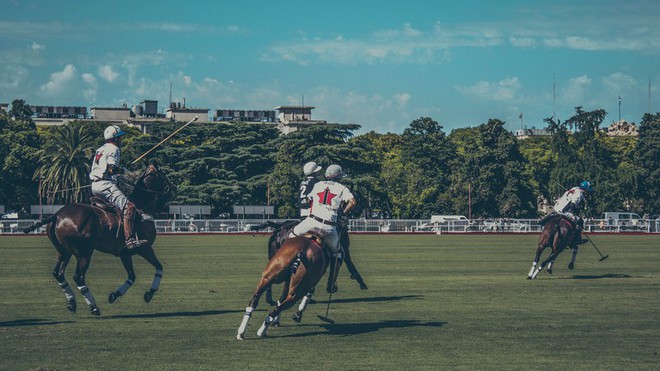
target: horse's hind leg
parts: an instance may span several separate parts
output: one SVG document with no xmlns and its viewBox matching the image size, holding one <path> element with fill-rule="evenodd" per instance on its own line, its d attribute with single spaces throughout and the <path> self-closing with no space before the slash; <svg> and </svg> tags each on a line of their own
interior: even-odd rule
<svg viewBox="0 0 660 371">
<path fill-rule="evenodd" d="M 244 336 L 252 314 L 258 305 L 259 299 L 268 286 L 269 287 L 274 279 L 274 276 L 270 277 L 263 276 L 254 294 L 247 307 L 237 333 L 237 340 L 244 340 Z"/>
<path fill-rule="evenodd" d="M 285 301 L 289 293 L 290 278 L 283 283 L 283 291 L 281 296 L 279 300 L 277 301 L 276 306 L 278 306 Z M 274 319 L 272 323 L 273 326 L 278 327 L 279 327 L 280 323 L 280 317 L 278 314 Z"/>
<path fill-rule="evenodd" d="M 67 308 L 72 312 L 76 313 L 77 306 L 74 292 L 68 282 L 66 281 L 65 276 L 66 267 L 70 260 L 71 254 L 67 253 L 63 255 L 62 253 L 58 253 L 57 261 L 52 273 L 66 297 L 68 302 Z"/>
<path fill-rule="evenodd" d="M 305 295 L 302 299 L 300 305 L 298 306 L 298 310 L 292 317 L 292 318 L 295 322 L 300 323 L 302 319 L 303 313 L 311 300 L 312 297 L 314 293 L 314 289 L 313 289 Z"/>
<path fill-rule="evenodd" d="M 134 270 L 132 261 L 132 257 L 128 254 L 122 254 L 120 257 L 125 270 L 127 272 L 128 276 L 127 280 L 114 292 L 110 293 L 108 299 L 109 303 L 114 303 L 119 297 L 123 296 L 134 283 L 136 278 Z"/>
<path fill-rule="evenodd" d="M 85 275 L 89 267 L 91 256 L 92 255 L 90 252 L 89 256 L 85 256 L 77 257 L 77 262 L 76 271 L 73 278 L 77 285 L 79 290 L 83 295 L 87 303 L 90 307 L 90 313 L 94 315 L 100 315 L 100 311 L 97 306 L 94 298 L 92 294 L 90 289 L 86 286 L 85 281 Z"/>
<path fill-rule="evenodd" d="M 540 259 L 540 256 L 543 251 L 545 247 L 544 245 L 540 244 L 539 245 L 536 251 L 532 266 L 528 274 L 528 279 L 532 279 L 536 277 L 540 271 L 537 268 L 538 263 Z"/>
<path fill-rule="evenodd" d="M 280 304 L 271 310 L 269 314 L 258 331 L 256 336 L 263 337 L 267 336 L 267 331 L 270 325 L 274 323 L 276 318 L 279 318 L 280 313 L 285 310 L 293 306 L 297 300 L 296 296 L 288 295 L 286 299 Z"/>
<path fill-rule="evenodd" d="M 151 286 L 149 291 L 144 294 L 144 299 L 146 303 L 150 302 L 155 294 L 159 290 L 159 286 L 163 275 L 163 267 L 156 256 L 152 246 L 149 246 L 140 250 L 139 254 L 156 269 L 155 275 Z"/>
</svg>

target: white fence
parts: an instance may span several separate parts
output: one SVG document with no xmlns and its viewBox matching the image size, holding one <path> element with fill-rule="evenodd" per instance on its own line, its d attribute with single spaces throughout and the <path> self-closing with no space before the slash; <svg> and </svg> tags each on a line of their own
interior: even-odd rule
<svg viewBox="0 0 660 371">
<path fill-rule="evenodd" d="M 479 220 L 475 219 L 468 222 L 431 223 L 429 219 L 404 220 L 400 219 L 351 219 L 349 224 L 351 232 L 388 233 L 434 233 L 438 234 L 447 233 L 539 233 L 542 228 L 538 223 L 540 219 L 493 219 Z M 197 219 L 191 220 L 178 219 L 174 220 L 155 220 L 157 233 L 241 233 L 252 232 L 251 227 L 264 223 L 266 219 Z M 635 223 L 613 220 L 609 224 L 607 220 L 595 219 L 585 221 L 585 231 L 593 233 L 660 233 L 660 220 L 642 220 Z M 23 228 L 33 225 L 37 221 L 30 219 L 20 220 L 0 220 L 0 234 L 13 234 L 22 233 Z M 45 233 L 45 227 L 41 227 L 33 233 Z M 274 222 L 280 222 L 285 221 L 280 219 L 268 219 Z"/>
</svg>

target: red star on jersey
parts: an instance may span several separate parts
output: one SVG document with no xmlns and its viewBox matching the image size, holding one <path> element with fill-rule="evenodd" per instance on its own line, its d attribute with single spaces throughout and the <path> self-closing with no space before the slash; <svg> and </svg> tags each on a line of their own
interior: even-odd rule
<svg viewBox="0 0 660 371">
<path fill-rule="evenodd" d="M 95 160 L 93 161 L 97 164 L 99 163 L 99 159 L 102 157 L 102 153 L 97 153 L 95 156 Z"/>
<path fill-rule="evenodd" d="M 332 199 L 338 195 L 330 192 L 329 188 L 327 188 L 322 192 L 316 194 L 319 198 L 319 202 L 320 204 L 331 205 Z"/>
</svg>

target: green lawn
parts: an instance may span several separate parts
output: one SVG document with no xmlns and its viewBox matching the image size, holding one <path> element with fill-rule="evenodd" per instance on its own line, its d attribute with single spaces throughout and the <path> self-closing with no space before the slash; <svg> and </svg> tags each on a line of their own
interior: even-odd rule
<svg viewBox="0 0 660 371">
<path fill-rule="evenodd" d="M 434 235 L 352 236 L 352 255 L 370 290 L 360 290 L 343 269 L 339 281 L 340 291 L 333 296 L 329 315 L 337 324 L 328 326 L 315 315 L 325 315 L 328 294 L 319 286 L 316 304 L 309 307 L 301 325 L 290 320 L 292 309 L 283 314 L 282 327 L 270 329 L 268 338 L 258 339 L 255 334 L 267 311 L 265 299 L 254 315 L 244 341 L 234 340 L 238 327 L 266 261 L 266 236 L 159 236 L 155 248 L 165 268 L 161 289 L 149 305 L 141 298 L 153 280 L 153 267 L 136 257 L 137 283 L 114 304 L 107 303 L 107 295 L 127 279 L 120 262 L 116 257 L 96 253 L 86 279 L 100 306 L 102 316 L 93 318 L 77 289 L 78 313 L 72 314 L 66 308 L 66 300 L 50 273 L 55 262 L 55 252 L 45 237 L 0 237 L 0 371 L 33 369 L 74 370 L 305 369 L 406 369 L 525 370 L 535 369 L 572 370 L 657 370 L 660 363 L 660 236 L 593 236 L 593 240 L 609 259 L 599 263 L 597 252 L 589 245 L 582 246 L 574 272 L 566 268 L 571 253 L 560 255 L 552 275 L 542 272 L 537 280 L 527 280 L 537 235 L 438 236 Z M 71 284 L 74 264 L 66 274 Z"/>
</svg>

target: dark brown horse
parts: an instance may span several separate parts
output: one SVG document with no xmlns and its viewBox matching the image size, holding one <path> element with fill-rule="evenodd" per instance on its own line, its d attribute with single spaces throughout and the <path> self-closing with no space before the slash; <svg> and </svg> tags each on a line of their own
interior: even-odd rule
<svg viewBox="0 0 660 371">
<path fill-rule="evenodd" d="M 578 248 L 574 241 L 576 230 L 574 224 L 563 216 L 558 214 L 547 220 L 543 226 L 543 229 L 539 238 L 538 244 L 532 266 L 528 274 L 528 279 L 535 279 L 547 264 L 547 272 L 552 274 L 552 265 L 560 253 L 567 247 L 573 248 L 573 252 L 571 260 L 569 264 L 569 269 L 573 269 Z M 540 256 L 546 247 L 551 247 L 551 252 L 547 259 L 539 265 Z"/>
<path fill-rule="evenodd" d="M 152 245 L 156 237 L 156 231 L 153 219 L 145 213 L 151 213 L 170 198 L 174 192 L 174 188 L 163 173 L 158 169 L 155 163 L 151 163 L 133 185 L 133 189 L 129 197 L 142 212 L 140 217 L 136 217 L 135 228 L 136 235 L 141 239 L 146 239 L 148 243 L 134 250 L 125 250 L 124 245 L 124 238 L 121 213 L 111 205 L 105 203 L 100 200 L 93 200 L 91 205 L 80 203 L 66 205 L 53 215 L 25 229 L 24 233 L 29 233 L 46 224 L 46 234 L 57 250 L 57 261 L 52 273 L 68 300 L 68 309 L 75 313 L 77 306 L 74 293 L 65 278 L 66 267 L 72 256 L 76 257 L 76 268 L 73 279 L 90 308 L 92 314 L 100 316 L 100 311 L 90 290 L 85 283 L 85 276 L 95 250 L 120 257 L 128 276 L 127 280 L 114 292 L 110 294 L 108 299 L 111 304 L 125 294 L 135 281 L 136 276 L 133 268 L 132 255 L 137 254 L 155 267 L 156 271 L 150 290 L 144 294 L 144 301 L 149 302 L 158 289 L 162 276 L 162 266 L 155 254 Z"/>
<path fill-rule="evenodd" d="M 266 336 L 269 326 L 277 321 L 281 312 L 291 307 L 315 287 L 327 269 L 330 255 L 323 249 L 322 234 L 309 233 L 304 235 L 287 239 L 269 262 L 263 272 L 261 279 L 253 296 L 249 303 L 238 331 L 237 340 L 243 340 L 251 316 L 258 304 L 260 298 L 268 286 L 278 283 L 284 283 L 283 299 L 271 310 L 257 333 L 259 337 Z"/>
</svg>

